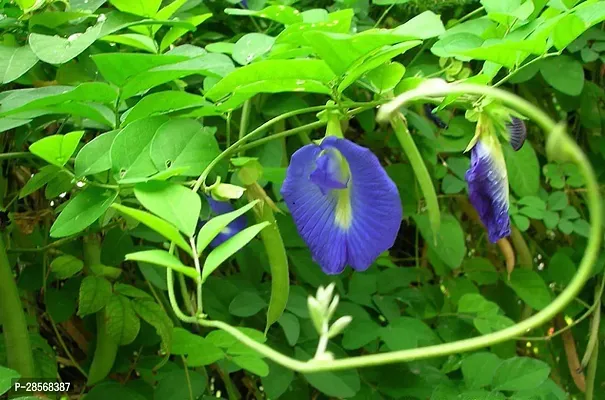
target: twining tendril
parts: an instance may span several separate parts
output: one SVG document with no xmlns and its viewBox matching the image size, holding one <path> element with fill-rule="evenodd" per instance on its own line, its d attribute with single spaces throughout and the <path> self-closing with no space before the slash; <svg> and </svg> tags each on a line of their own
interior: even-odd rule
<svg viewBox="0 0 605 400">
<path fill-rule="evenodd" d="M 349 369 L 439 357 L 466 352 L 483 348 L 519 337 L 551 320 L 567 306 L 579 293 L 592 274 L 592 269 L 599 252 L 602 235 L 602 212 L 601 199 L 596 178 L 588 160 L 576 143 L 566 134 L 564 126 L 556 124 L 548 115 L 527 101 L 515 95 L 493 87 L 468 84 L 448 84 L 443 81 L 429 81 L 413 90 L 404 93 L 379 109 L 377 117 L 379 122 L 388 122 L 399 108 L 411 102 L 432 100 L 454 94 L 469 96 L 484 96 L 496 99 L 538 124 L 547 134 L 547 152 L 549 157 L 573 162 L 578 166 L 586 181 L 587 203 L 590 213 L 590 235 L 585 252 L 576 274 L 567 287 L 552 303 L 534 315 L 514 325 L 499 331 L 469 339 L 419 348 L 331 360 L 313 359 L 306 362 L 294 359 L 254 340 L 236 328 L 224 322 L 208 320 L 198 316 L 187 317 L 179 310 L 174 297 L 174 289 L 169 278 L 169 292 L 171 296 L 171 302 L 177 316 L 186 322 L 223 330 L 244 344 L 275 362 L 293 370 L 306 373 Z M 168 268 L 168 274 L 171 279 L 172 271 Z"/>
</svg>

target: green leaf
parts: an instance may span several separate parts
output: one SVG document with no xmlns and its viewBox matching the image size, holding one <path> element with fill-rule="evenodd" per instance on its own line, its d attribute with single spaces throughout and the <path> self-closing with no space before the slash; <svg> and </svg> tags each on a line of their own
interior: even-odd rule
<svg viewBox="0 0 605 400">
<path fill-rule="evenodd" d="M 591 230 L 590 225 L 586 220 L 582 219 L 578 219 L 573 222 L 573 228 L 574 232 L 581 236 L 588 238 L 590 237 L 590 232 Z"/>
<path fill-rule="evenodd" d="M 559 214 L 555 212 L 548 210 L 544 212 L 543 221 L 545 225 L 548 229 L 555 229 L 559 221 Z"/>
<path fill-rule="evenodd" d="M 117 86 L 122 87 L 121 98 L 126 99 L 151 88 L 189 75 L 198 74 L 208 76 L 222 77 L 234 69 L 233 63 L 229 57 L 222 54 L 205 54 L 192 58 L 182 55 L 172 55 L 168 54 L 160 55 L 116 53 L 107 53 L 93 56 L 92 58 L 104 78 Z"/>
<path fill-rule="evenodd" d="M 498 279 L 498 274 L 495 267 L 488 259 L 480 257 L 476 257 L 464 260 L 462 267 L 467 277 L 472 280 L 481 285 L 495 284 Z"/>
<path fill-rule="evenodd" d="M 508 391 L 517 391 L 530 389 L 538 387 L 548 378 L 550 371 L 549 365 L 537 359 L 522 357 L 513 357 L 503 362 L 496 370 L 492 382 L 492 387 L 497 390 Z"/>
<path fill-rule="evenodd" d="M 558 228 L 562 233 L 567 234 L 571 234 L 573 231 L 574 227 L 573 222 L 572 222 L 567 219 L 563 219 L 563 218 L 559 220 Z"/>
<path fill-rule="evenodd" d="M 269 368 L 269 374 L 261 379 L 264 390 L 267 394 L 268 398 L 276 399 L 283 395 L 288 389 L 294 377 L 294 372 L 272 361 L 267 361 Z"/>
<path fill-rule="evenodd" d="M 32 50 L 39 59 L 50 64 L 63 64 L 71 60 L 80 54 L 96 41 L 100 34 L 103 23 L 101 22 L 92 27 L 88 28 L 84 33 L 76 33 L 66 38 L 35 33 L 29 34 L 29 44 Z"/>
<path fill-rule="evenodd" d="M 84 131 L 76 131 L 63 135 L 54 135 L 43 138 L 30 145 L 29 149 L 31 153 L 36 155 L 49 163 L 60 167 L 64 166 L 75 151 L 78 144 L 84 133 Z"/>
<path fill-rule="evenodd" d="M 346 72 L 338 87 L 338 91 L 342 92 L 364 74 L 376 68 L 395 57 L 420 44 L 422 41 L 409 41 L 390 46 L 386 46 L 368 58 L 356 61 Z"/>
<path fill-rule="evenodd" d="M 391 321 L 389 325 L 383 327 L 380 335 L 382 339 L 391 351 L 408 349 L 437 344 L 441 342 L 437 335 L 432 331 L 430 327 L 420 320 L 410 317 L 402 316 Z"/>
<path fill-rule="evenodd" d="M 297 59 L 293 60 L 270 60 L 256 62 L 235 70 L 221 80 L 206 93 L 207 97 L 214 101 L 218 101 L 230 94 L 244 94 L 250 96 L 257 93 L 272 93 L 290 91 L 312 92 L 330 94 L 328 82 L 334 78 L 334 74 L 324 61 L 309 59 Z"/>
<path fill-rule="evenodd" d="M 436 234 L 431 228 L 427 215 L 414 215 L 413 218 L 418 226 L 423 237 L 427 242 L 429 246 L 445 264 L 451 268 L 455 268 L 459 267 L 463 260 L 466 253 L 466 249 L 463 230 L 458 220 L 453 216 L 449 214 L 442 214 L 439 229 Z"/>
<path fill-rule="evenodd" d="M 369 82 L 371 87 L 374 92 L 380 94 L 392 91 L 398 83 L 399 83 L 405 72 L 405 68 L 402 64 L 395 62 L 389 62 L 367 73 L 365 77 Z"/>
<path fill-rule="evenodd" d="M 13 47 L 0 46 L 0 83 L 5 84 L 16 80 L 28 71 L 37 63 L 38 59 L 29 46 Z"/>
<path fill-rule="evenodd" d="M 137 315 L 155 328 L 162 341 L 162 350 L 168 353 L 171 351 L 172 339 L 172 333 L 173 325 L 172 321 L 165 312 L 155 301 L 148 299 L 133 299 L 132 305 Z"/>
<path fill-rule="evenodd" d="M 95 276 L 87 276 L 82 281 L 79 293 L 79 302 L 78 315 L 81 317 L 98 312 L 106 306 L 112 295 L 112 289 L 111 284 L 106 278 Z"/>
<path fill-rule="evenodd" d="M 531 207 L 524 207 L 519 210 L 519 213 L 533 219 L 542 219 L 544 215 L 544 211 L 542 210 Z"/>
<path fill-rule="evenodd" d="M 55 275 L 59 279 L 66 279 L 71 277 L 76 274 L 82 270 L 84 265 L 83 261 L 73 256 L 69 255 L 62 255 L 52 260 L 50 265 L 50 269 Z"/>
<path fill-rule="evenodd" d="M 132 122 L 143 118 L 171 113 L 211 105 L 203 97 L 184 92 L 176 91 L 166 91 L 151 94 L 146 96 L 142 99 L 126 113 L 122 125 L 125 126 Z"/>
<path fill-rule="evenodd" d="M 558 21 L 554 28 L 552 36 L 554 41 L 554 44 L 557 50 L 562 50 L 582 34 L 587 28 L 583 20 L 574 14 L 567 14 Z"/>
<path fill-rule="evenodd" d="M 568 255 L 561 251 L 559 251 L 553 255 L 548 264 L 547 272 L 551 280 L 561 287 L 566 287 L 575 275 L 576 271 L 576 266 L 572 259 Z"/>
<path fill-rule="evenodd" d="M 247 16 L 254 16 L 271 20 L 287 25 L 304 22 L 300 12 L 294 8 L 282 5 L 272 5 L 261 10 L 257 10 L 234 8 L 227 8 L 223 11 L 228 15 Z"/>
<path fill-rule="evenodd" d="M 514 321 L 507 317 L 502 315 L 480 315 L 473 319 L 473 324 L 480 333 L 484 335 L 500 331 L 511 326 L 516 325 Z"/>
<path fill-rule="evenodd" d="M 192 254 L 190 245 L 186 242 L 175 226 L 156 216 L 141 210 L 139 210 L 117 204 L 111 206 L 126 215 L 144 224 L 171 241 L 175 242 L 175 244 L 192 256 Z"/>
<path fill-rule="evenodd" d="M 97 82 L 83 83 L 75 87 L 69 86 L 51 86 L 29 89 L 24 89 L 9 91 L 3 93 L 2 104 L 0 111 L 0 115 L 8 115 L 25 111 L 34 110 L 38 110 L 52 106 L 55 107 L 71 102 L 70 107 L 73 107 L 78 102 L 93 102 L 105 104 L 113 104 L 117 98 L 117 93 L 116 89 L 105 83 Z"/>
<path fill-rule="evenodd" d="M 105 308 L 106 329 L 108 334 L 114 341 L 120 345 L 127 345 L 134 341 L 138 334 L 140 329 L 140 321 L 135 312 L 130 300 L 124 296 L 118 295 L 112 295 Z"/>
<path fill-rule="evenodd" d="M 93 223 L 110 207 L 119 194 L 113 190 L 108 190 L 92 186 L 86 188 L 72 199 L 63 210 L 50 229 L 50 236 L 55 238 L 69 236 L 83 230 Z"/>
<path fill-rule="evenodd" d="M 199 276 L 196 270 L 181 263 L 180 260 L 166 251 L 157 249 L 155 250 L 149 250 L 132 253 L 130 253 L 125 256 L 126 260 L 131 260 L 153 264 L 165 267 L 181 273 L 197 281 Z"/>
<path fill-rule="evenodd" d="M 173 328 L 172 341 L 172 349 L 171 353 L 177 355 L 187 355 L 187 365 L 191 367 L 196 366 L 203 366 L 211 364 L 224 358 L 226 356 L 221 349 L 216 346 L 209 340 L 198 335 L 196 335 L 182 328 Z"/>
<path fill-rule="evenodd" d="M 166 49 L 178 39 L 189 31 L 193 31 L 195 29 L 174 26 L 166 33 L 162 39 L 160 46 L 160 51 L 162 52 Z M 198 15 L 189 18 L 185 20 L 193 26 L 191 27 L 196 27 L 211 17 L 213 15 L 210 13 L 205 13 L 207 14 Z"/>
<path fill-rule="evenodd" d="M 521 231 L 525 231 L 529 228 L 530 222 L 528 218 L 522 215 L 516 214 L 512 216 L 512 218 L 514 223 Z"/>
<path fill-rule="evenodd" d="M 299 319 L 294 315 L 290 313 L 284 313 L 277 321 L 282 328 L 284 332 L 287 341 L 290 346 L 295 346 L 298 341 L 301 329 Z"/>
<path fill-rule="evenodd" d="M 269 373 L 269 367 L 267 363 L 259 357 L 250 355 L 240 355 L 232 358 L 231 361 L 240 367 L 247 370 L 258 376 L 262 377 L 266 377 Z"/>
<path fill-rule="evenodd" d="M 134 193 L 137 199 L 143 206 L 155 214 L 176 226 L 180 230 L 188 237 L 192 237 L 195 231 L 201 209 L 201 201 L 199 195 L 181 185 L 165 181 L 149 181 L 151 182 L 140 183 L 135 186 Z"/>
<path fill-rule="evenodd" d="M 178 63 L 189 59 L 185 56 L 175 55 L 154 55 L 127 53 L 105 53 L 92 56 L 92 58 L 103 78 L 109 82 L 119 87 L 124 87 L 130 81 L 134 80 L 138 76 L 145 72 L 161 66 Z"/>
<path fill-rule="evenodd" d="M 160 171 L 164 171 L 170 168 L 188 168 L 181 174 L 187 176 L 199 176 L 212 160 L 221 153 L 215 136 L 216 128 L 202 126 L 199 122 L 188 119 L 172 119 L 159 128 L 151 143 L 150 156 L 156 168 Z M 215 170 L 220 171 L 220 167 Z"/>
<path fill-rule="evenodd" d="M 151 298 L 151 296 L 146 292 L 131 285 L 118 282 L 114 284 L 114 293 L 120 294 L 127 297 L 138 298 Z"/>
<path fill-rule="evenodd" d="M 150 148 L 152 139 L 161 125 L 165 123 L 168 119 L 164 117 L 152 117 L 133 122 L 117 134 L 113 142 L 110 150 L 111 154 L 112 170 L 116 179 L 120 182 L 134 182 L 143 180 L 153 174 L 158 172 L 150 157 Z"/>
<path fill-rule="evenodd" d="M 565 94 L 572 96 L 577 96 L 581 94 L 584 84 L 584 71 L 581 63 L 569 56 L 565 55 L 561 55 L 556 57 L 545 60 L 541 63 L 540 70 L 543 77 L 548 84 L 557 90 Z M 560 71 L 565 71 L 564 75 Z"/>
<path fill-rule="evenodd" d="M 539 163 L 535 152 L 530 142 L 526 142 L 520 150 L 515 152 L 510 146 L 503 146 L 506 164 L 510 186 L 517 196 L 521 197 L 535 195 L 537 194 L 540 184 L 540 174 Z"/>
<path fill-rule="evenodd" d="M 241 65 L 245 65 L 249 64 L 257 58 L 269 52 L 275 42 L 275 38 L 261 33 L 250 33 L 241 37 L 235 44 L 232 51 L 232 58 Z"/>
<path fill-rule="evenodd" d="M 87 175 L 91 175 L 111 169 L 110 149 L 113 142 L 120 130 L 113 130 L 98 136 L 94 139 L 86 144 L 78 153 L 75 160 L 74 170 L 76 177 L 82 177 Z"/>
<path fill-rule="evenodd" d="M 359 349 L 369 344 L 379 338 L 382 327 L 373 321 L 369 320 L 359 320 L 354 317 L 354 318 L 350 325 L 349 329 L 345 330 L 342 341 L 343 348 L 347 350 L 354 350 Z"/>
<path fill-rule="evenodd" d="M 217 216 L 209 220 L 200 230 L 197 237 L 197 244 L 196 248 L 199 254 L 203 251 L 218 234 L 233 221 L 254 207 L 260 201 L 256 200 L 240 208 L 231 212 Z"/>
<path fill-rule="evenodd" d="M 238 233 L 214 249 L 208 256 L 205 261 L 202 271 L 202 282 L 204 282 L 210 274 L 220 266 L 225 260 L 238 251 L 254 238 L 261 230 L 270 225 L 270 222 L 263 222 L 247 228 Z"/>
<path fill-rule="evenodd" d="M 104 41 L 111 43 L 121 44 L 152 53 L 157 53 L 158 51 L 156 42 L 151 38 L 147 36 L 139 34 L 123 34 L 119 35 L 110 35 L 104 36 L 99 40 Z"/>
<path fill-rule="evenodd" d="M 13 387 L 13 380 L 20 378 L 20 374 L 16 371 L 2 366 L 0 366 L 0 395 L 5 393 Z"/>
<path fill-rule="evenodd" d="M 479 352 L 463 358 L 461 367 L 466 387 L 470 389 L 478 389 L 486 386 L 490 384 L 497 368 L 501 365 L 502 361 L 499 357 L 492 353 L 484 352 Z"/>
<path fill-rule="evenodd" d="M 79 287 L 81 282 L 79 279 L 68 280 L 61 288 L 56 288 L 48 287 L 45 296 L 46 310 L 55 323 L 61 323 L 70 319 L 76 312 Z"/>
<path fill-rule="evenodd" d="M 427 39 L 439 36 L 445 33 L 445 28 L 440 18 L 440 16 L 430 11 L 425 11 L 406 22 L 393 30 L 395 34 L 417 39 Z"/>
<path fill-rule="evenodd" d="M 42 26 L 53 29 L 79 19 L 82 18 L 91 18 L 95 16 L 82 12 L 58 11 L 52 11 L 46 10 L 42 13 L 32 15 L 29 19 L 29 27 L 30 29 L 35 26 Z"/>
<path fill-rule="evenodd" d="M 240 317 L 249 317 L 255 315 L 267 306 L 267 302 L 256 293 L 248 291 L 243 292 L 238 294 L 231 302 L 229 306 L 229 312 L 234 315 Z"/>
<path fill-rule="evenodd" d="M 447 174 L 444 178 L 442 182 L 442 190 L 444 194 L 452 194 L 459 193 L 465 189 L 467 185 L 465 181 L 462 180 L 451 174 Z"/>
<path fill-rule="evenodd" d="M 303 375 L 309 384 L 328 396 L 340 398 L 346 398 L 353 397 L 360 389 L 360 378 L 356 369 L 333 372 L 307 373 Z M 295 350 L 296 358 L 301 359 L 308 359 L 312 357 L 298 346 Z M 328 347 L 328 350 L 334 352 L 338 356 L 347 357 L 342 350 Z M 336 352 L 336 349 L 341 351 Z"/>
<path fill-rule="evenodd" d="M 562 191 L 557 191 L 549 194 L 547 202 L 549 210 L 558 211 L 563 210 L 568 204 L 568 199 L 566 193 Z"/>
<path fill-rule="evenodd" d="M 520 205 L 524 205 L 540 211 L 542 211 L 546 210 L 546 204 L 543 200 L 536 196 L 526 196 L 522 198 L 518 201 L 519 206 Z"/>
<path fill-rule="evenodd" d="M 147 17 L 154 17 L 158 10 L 161 4 L 161 0 L 145 0 L 141 1 L 125 0 L 110 0 L 110 3 L 120 11 L 136 15 Z"/>
<path fill-rule="evenodd" d="M 574 14 L 583 20 L 586 24 L 587 28 L 604 20 L 605 20 L 605 8 L 601 2 L 586 2 L 576 7 Z"/>
<path fill-rule="evenodd" d="M 305 32 L 314 31 L 318 31 L 342 33 L 349 33 L 351 26 L 351 22 L 354 15 L 354 10 L 348 9 L 338 10 L 326 15 L 325 10 L 307 10 L 303 15 L 303 22 L 290 25 L 279 34 L 275 43 L 284 44 L 289 44 L 297 46 L 304 45 L 310 45 L 310 42 L 304 38 Z M 315 16 L 310 15 L 315 12 Z"/>
<path fill-rule="evenodd" d="M 57 167 L 53 165 L 48 165 L 41 168 L 38 173 L 31 177 L 21 190 L 19 194 L 19 198 L 23 198 L 36 191 L 57 177 L 61 170 Z"/>
<path fill-rule="evenodd" d="M 347 34 L 316 31 L 309 31 L 303 35 L 313 49 L 329 66 L 335 74 L 341 75 L 349 69 L 357 61 L 367 59 L 384 46 L 398 43 L 411 39 L 406 35 L 396 35 L 393 30 L 375 30 L 371 29 L 354 35 Z"/>
<path fill-rule="evenodd" d="M 157 399 L 168 400 L 197 399 L 207 399 L 207 396 L 202 397 L 207 385 L 208 377 L 203 370 L 197 371 L 192 369 L 188 369 L 175 368 L 175 369 L 164 371 L 158 374 L 158 383 L 152 392 L 150 387 L 149 393 L 153 393 L 153 397 Z M 143 386 L 146 390 L 148 386 Z"/>
<path fill-rule="evenodd" d="M 523 301 L 536 310 L 540 310 L 546 307 L 551 302 L 552 298 L 551 293 L 543 280 L 535 271 L 526 269 L 515 269 L 510 276 L 510 281 L 507 282 L 516 293 Z"/>
</svg>

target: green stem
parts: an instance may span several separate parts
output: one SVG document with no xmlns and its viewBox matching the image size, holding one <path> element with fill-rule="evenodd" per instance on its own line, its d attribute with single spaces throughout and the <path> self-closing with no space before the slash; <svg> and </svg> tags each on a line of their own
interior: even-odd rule
<svg viewBox="0 0 605 400">
<path fill-rule="evenodd" d="M 598 287 L 595 287 L 595 309 L 591 320 L 590 329 L 590 333 L 588 343 L 587 341 L 586 351 L 581 363 L 582 367 L 584 367 L 588 365 L 592 357 L 592 353 L 597 346 L 599 336 L 599 332 L 601 313 L 601 298 L 602 294 Z"/>
<path fill-rule="evenodd" d="M 193 191 L 197 192 L 203 184 L 211 171 L 220 161 L 230 156 L 240 148 L 242 148 L 244 143 L 245 143 L 253 137 L 263 132 L 277 122 L 291 117 L 297 115 L 301 114 L 321 111 L 325 109 L 338 108 L 336 105 L 324 105 L 322 106 L 315 106 L 301 109 L 282 114 L 266 122 L 257 128 L 241 138 L 230 146 L 212 161 L 204 170 L 193 186 Z M 366 103 L 352 103 L 351 106 L 362 105 L 369 105 Z M 282 132 L 282 134 L 293 131 L 293 130 Z M 310 129 L 310 124 L 304 129 Z M 385 103 L 384 101 L 376 103 L 379 104 Z M 300 132 L 304 130 L 297 130 L 295 133 Z"/>
<path fill-rule="evenodd" d="M 554 53 L 549 53 L 539 56 L 516 69 L 512 71 L 497 82 L 492 87 L 498 87 L 506 82 L 522 70 L 535 63 L 546 58 L 557 56 L 561 54 L 561 52 L 552 52 Z"/>
<path fill-rule="evenodd" d="M 201 276 L 201 267 L 195 241 L 192 236 L 190 239 L 190 244 L 193 256 L 194 264 L 196 271 L 198 276 Z M 202 293 L 202 279 L 196 279 L 196 285 L 197 305 L 196 303 L 197 308 L 197 312 L 200 316 L 203 312 Z"/>
<path fill-rule="evenodd" d="M 4 153 L 0 154 L 0 160 L 5 160 L 23 158 L 31 158 L 35 156 L 32 153 L 28 152 L 12 152 L 8 153 Z"/>
<path fill-rule="evenodd" d="M 239 134 L 238 139 L 240 140 L 246 136 L 251 109 L 251 99 L 249 99 L 244 102 L 242 109 L 242 112 L 240 120 Z M 242 155 L 240 151 L 240 156 Z"/>
<path fill-rule="evenodd" d="M 570 303 L 579 293 L 586 282 L 591 277 L 593 266 L 599 253 L 602 234 L 602 206 L 596 178 L 589 162 L 578 146 L 562 132 L 550 136 L 547 149 L 555 145 L 560 153 L 567 156 L 577 164 L 586 181 L 588 207 L 590 211 L 590 222 L 591 230 L 586 249 L 576 274 L 567 287 L 552 303 L 534 315 L 510 327 L 483 336 L 436 345 L 412 349 L 377 354 L 365 355 L 329 361 L 313 360 L 305 362 L 291 358 L 251 338 L 236 328 L 223 322 L 199 319 L 195 322 L 205 327 L 217 328 L 225 331 L 247 346 L 276 362 L 290 369 L 305 373 L 340 370 L 396 363 L 458 354 L 487 347 L 513 339 L 550 321 Z M 492 96 L 535 121 L 549 134 L 559 128 L 548 116 L 530 103 L 516 96 L 501 90 L 489 87 L 469 84 L 448 85 L 444 83 L 418 87 L 399 96 L 379 110 L 378 119 L 385 122 L 391 120 L 391 115 L 406 103 L 415 99 L 434 96 L 442 96 L 459 93 Z M 175 291 L 171 284 L 169 290 Z"/>
<path fill-rule="evenodd" d="M 169 297 L 170 304 L 176 316 L 181 320 L 185 322 L 190 323 L 195 320 L 195 318 L 186 316 L 182 311 L 179 306 L 174 292 L 174 285 L 173 270 L 167 267 L 167 282 Z"/>
<path fill-rule="evenodd" d="M 183 274 L 177 273 L 177 277 L 179 281 L 179 285 L 181 290 L 181 295 L 185 304 L 185 306 L 188 312 L 192 315 L 195 313 L 193 305 L 188 293 L 186 282 Z"/>
<path fill-rule="evenodd" d="M 585 400 L 593 400 L 595 391 L 595 382 L 598 365 L 598 359 L 599 345 L 598 341 L 597 341 L 593 350 L 588 367 L 586 378 L 586 385 Z"/>
<path fill-rule="evenodd" d="M 439 230 L 440 222 L 440 212 L 438 200 L 432 180 L 420 153 L 413 140 L 407 126 L 404 116 L 400 112 L 391 119 L 391 124 L 396 135 L 403 149 L 411 164 L 423 194 L 426 202 L 431 226 L 434 238 L 436 238 Z"/>
<path fill-rule="evenodd" d="M 263 145 L 271 141 L 290 136 L 325 126 L 327 122 L 321 121 L 316 121 L 311 123 L 288 130 L 271 135 L 257 140 L 251 143 L 241 146 L 242 151 L 246 151 L 252 148 L 258 147 Z"/>
<path fill-rule="evenodd" d="M 8 367 L 14 369 L 24 378 L 31 378 L 35 377 L 35 370 L 32 349 L 25 315 L 18 290 L 6 252 L 2 234 L 0 234 L 0 322 L 2 323 L 5 345 L 7 356 L 7 363 Z"/>
</svg>

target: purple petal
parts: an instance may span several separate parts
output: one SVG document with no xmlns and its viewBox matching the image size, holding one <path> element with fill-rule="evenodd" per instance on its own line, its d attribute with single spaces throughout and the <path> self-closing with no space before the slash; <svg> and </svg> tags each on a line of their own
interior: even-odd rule
<svg viewBox="0 0 605 400">
<path fill-rule="evenodd" d="M 324 139 L 320 146 L 314 144 L 306 145 L 293 154 L 281 192 L 294 220 L 299 233 L 309 247 L 314 259 L 327 274 L 336 274 L 342 272 L 347 264 L 357 270 L 366 270 L 378 256 L 393 245 L 402 219 L 401 201 L 396 187 L 372 152 L 347 140 L 329 136 Z M 327 154 L 334 159 L 321 158 Z M 347 182 L 343 189 L 343 182 Z"/>
<path fill-rule="evenodd" d="M 487 229 L 490 242 L 495 243 L 500 239 L 510 235 L 509 200 L 508 183 L 506 167 L 498 142 L 494 139 L 490 138 L 493 143 L 486 144 L 486 141 L 479 140 L 473 148 L 471 155 L 471 165 L 465 176 L 468 186 L 470 201 L 478 213 L 482 222 Z"/>
<path fill-rule="evenodd" d="M 341 166 L 341 162 L 339 154 L 334 150 L 329 149 L 323 151 L 321 155 L 316 160 L 316 168 L 310 175 L 310 180 L 318 186 L 324 195 L 331 189 L 343 189 L 347 187 L 348 177 L 348 170 L 346 176 L 343 173 Z"/>
<path fill-rule="evenodd" d="M 234 220 L 226 227 L 211 241 L 210 246 L 212 247 L 216 247 L 229 239 L 247 227 L 247 223 L 245 215 L 242 215 Z M 208 196 L 207 200 L 213 213 L 216 215 L 222 215 L 234 211 L 234 208 L 230 202 L 223 202 L 215 200 Z"/>
</svg>

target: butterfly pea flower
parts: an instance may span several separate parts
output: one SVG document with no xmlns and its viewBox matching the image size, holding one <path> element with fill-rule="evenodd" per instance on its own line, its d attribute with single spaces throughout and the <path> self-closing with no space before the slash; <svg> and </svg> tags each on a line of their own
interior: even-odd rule
<svg viewBox="0 0 605 400">
<path fill-rule="evenodd" d="M 471 164 L 465 176 L 468 185 L 469 197 L 471 203 L 477 211 L 483 224 L 487 229 L 490 242 L 495 243 L 499 240 L 510 235 L 509 200 L 509 187 L 506 166 L 500 143 L 497 137 L 493 132 L 493 124 L 485 117 L 481 115 L 477 127 L 477 138 L 471 150 Z"/>
<path fill-rule="evenodd" d="M 377 158 L 370 150 L 345 139 L 328 136 L 319 144 L 308 144 L 296 151 L 292 156 L 281 191 L 299 233 L 310 249 L 313 258 L 327 274 L 340 274 L 348 264 L 357 271 L 366 270 L 378 256 L 394 244 L 402 219 L 402 208 L 397 187 L 389 177 Z"/>
<path fill-rule="evenodd" d="M 229 239 L 247 227 L 247 221 L 245 215 L 242 215 L 234 220 L 228 225 L 211 241 L 210 246 L 212 247 L 216 247 Z M 230 202 L 217 201 L 208 195 L 207 200 L 213 215 L 216 216 L 228 213 L 234 211 L 234 208 Z M 206 221 L 201 221 L 198 225 L 198 230 L 202 227 Z"/>
</svg>

